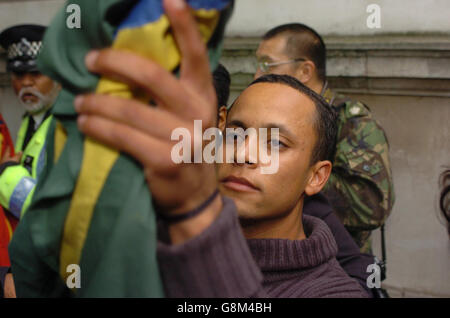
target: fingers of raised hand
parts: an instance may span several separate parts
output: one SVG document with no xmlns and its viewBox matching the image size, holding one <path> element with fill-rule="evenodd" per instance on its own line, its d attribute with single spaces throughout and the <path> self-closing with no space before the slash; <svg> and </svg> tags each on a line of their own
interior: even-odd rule
<svg viewBox="0 0 450 318">
<path fill-rule="evenodd" d="M 162 173 L 169 172 L 176 167 L 170 157 L 172 145 L 144 132 L 126 124 L 95 115 L 80 115 L 78 119 L 78 125 L 81 131 L 91 137 L 107 145 L 129 154 L 135 158 L 146 167 L 150 167 L 159 171 Z"/>
<path fill-rule="evenodd" d="M 90 52 L 86 57 L 86 64 L 89 70 L 100 75 L 129 84 L 133 88 L 139 88 L 145 91 L 157 101 L 157 107 L 151 107 L 138 101 L 109 96 L 91 95 L 77 100 L 77 111 L 82 114 L 79 119 L 80 130 L 88 135 L 122 151 L 129 153 L 147 167 L 157 169 L 174 165 L 170 157 L 173 142 L 169 138 L 175 128 L 186 128 L 193 133 L 193 119 L 202 120 L 204 130 L 214 124 L 216 117 L 216 99 L 209 67 L 207 51 L 190 11 L 184 0 L 164 0 L 164 6 L 173 28 L 174 34 L 182 56 L 180 80 L 155 62 L 130 52 L 111 49 Z"/>
<path fill-rule="evenodd" d="M 173 30 L 176 41 L 182 56 L 181 67 L 181 79 L 187 82 L 198 92 L 210 94 L 212 80 L 206 46 L 202 39 L 194 18 L 184 0 L 165 0 L 163 4 Z"/>
<path fill-rule="evenodd" d="M 164 141 L 170 140 L 171 134 L 175 128 L 184 126 L 186 124 L 183 120 L 164 109 L 150 106 L 135 100 L 106 95 L 93 94 L 91 95 L 78 96 L 75 100 L 74 106 L 77 112 L 89 116 L 98 116 L 127 125 L 149 135 Z"/>
<path fill-rule="evenodd" d="M 134 88 L 139 88 L 145 91 L 160 102 L 161 106 L 183 114 L 183 109 L 186 101 L 181 97 L 187 94 L 176 78 L 161 66 L 150 60 L 130 52 L 113 49 L 106 49 L 99 51 L 92 51 L 86 57 L 86 65 L 90 71 L 101 75 L 127 84 Z"/>
<path fill-rule="evenodd" d="M 150 60 L 129 52 L 112 49 L 105 49 L 103 50 L 90 52 L 86 57 L 86 64 L 89 70 L 115 80 L 129 84 L 134 88 L 139 88 L 145 91 L 158 101 L 158 107 L 164 108 L 182 118 L 191 119 L 200 119 L 205 120 L 204 116 L 208 113 L 208 118 L 213 117 L 214 105 L 211 110 L 211 105 L 210 98 L 205 98 L 205 93 L 209 90 L 205 88 L 204 92 L 196 92 L 188 85 L 184 85 L 172 74 L 156 63 Z M 210 84 L 212 90 L 212 83 Z"/>
</svg>

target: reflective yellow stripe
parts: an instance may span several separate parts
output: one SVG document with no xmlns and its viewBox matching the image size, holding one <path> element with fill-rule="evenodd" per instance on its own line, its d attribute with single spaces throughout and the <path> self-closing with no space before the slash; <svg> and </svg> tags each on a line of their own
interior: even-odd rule
<svg viewBox="0 0 450 318">
<path fill-rule="evenodd" d="M 60 263 L 60 274 L 65 280 L 70 273 L 66 272 L 67 267 L 71 264 L 79 264 L 82 250 L 95 206 L 102 189 L 111 169 L 120 154 L 117 151 L 103 145 L 87 137 L 84 144 L 84 149 L 83 160 L 81 170 L 74 192 L 67 217 L 66 218 L 61 248 Z"/>
</svg>

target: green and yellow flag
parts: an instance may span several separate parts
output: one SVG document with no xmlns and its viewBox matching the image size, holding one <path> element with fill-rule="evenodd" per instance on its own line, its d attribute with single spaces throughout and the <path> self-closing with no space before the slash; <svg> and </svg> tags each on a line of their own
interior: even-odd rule
<svg viewBox="0 0 450 318">
<path fill-rule="evenodd" d="M 53 20 L 44 37 L 44 48 L 38 60 L 40 70 L 61 84 L 63 89 L 52 111 L 56 120 L 47 137 L 47 151 L 46 166 L 38 181 L 32 205 L 18 227 L 10 247 L 12 267 L 18 297 L 159 297 L 164 296 L 156 258 L 156 222 L 150 194 L 140 165 L 131 158 L 82 135 L 77 128 L 73 100 L 77 94 L 95 91 L 150 102 L 150 97 L 131 90 L 127 85 L 93 75 L 85 68 L 84 57 L 92 49 L 112 47 L 130 50 L 155 61 L 174 72 L 179 68 L 180 55 L 170 30 L 169 22 L 163 11 L 161 0 L 79 0 L 68 2 Z M 225 26 L 234 5 L 231 0 L 188 0 L 210 54 L 211 69 L 217 65 Z M 66 9 L 71 3 L 80 7 L 81 28 L 68 28 L 66 24 L 67 14 Z"/>
</svg>

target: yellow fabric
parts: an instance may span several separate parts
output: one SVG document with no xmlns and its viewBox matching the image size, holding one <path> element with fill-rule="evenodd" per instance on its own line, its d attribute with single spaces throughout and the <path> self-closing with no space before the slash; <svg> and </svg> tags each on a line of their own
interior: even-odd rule
<svg viewBox="0 0 450 318">
<path fill-rule="evenodd" d="M 94 208 L 97 200 L 103 187 L 110 170 L 114 164 L 119 155 L 117 151 L 103 145 L 87 137 L 84 143 L 84 152 L 82 165 L 80 174 L 76 184 L 73 196 L 66 219 L 61 247 L 60 264 L 60 273 L 65 281 L 69 273 L 65 272 L 70 264 L 79 264 L 82 250 L 93 213 Z"/>
<path fill-rule="evenodd" d="M 60 264 L 60 275 L 66 280 L 69 274 L 66 270 L 69 264 L 79 264 L 83 247 L 96 204 L 108 175 L 119 155 L 117 151 L 94 141 L 89 138 L 85 138 L 83 160 L 81 170 L 75 189 L 65 224 L 61 247 Z M 158 21 L 136 28 L 124 29 L 119 32 L 113 44 L 113 48 L 118 49 L 128 50 L 141 55 L 158 63 L 168 70 L 173 70 L 180 62 L 180 55 L 172 34 L 168 32 L 170 25 L 166 16 L 162 16 Z M 149 103 L 151 96 L 143 92 L 138 92 L 130 88 L 125 84 L 105 78 L 101 78 L 96 89 L 97 93 L 137 99 Z M 193 12 L 199 24 L 199 29 L 205 42 L 210 38 L 219 20 L 220 13 L 215 10 L 200 10 Z M 60 152 L 55 151 L 55 157 Z"/>
<path fill-rule="evenodd" d="M 54 162 L 56 163 L 58 160 L 61 154 L 67 139 L 67 133 L 61 123 L 58 121 L 56 124 L 54 142 Z"/>
<path fill-rule="evenodd" d="M 162 16 L 159 20 L 153 23 L 137 28 L 124 29 L 119 32 L 113 44 L 113 48 L 118 49 L 129 50 L 140 55 L 157 62 L 167 70 L 173 70 L 180 62 L 180 54 L 175 42 L 175 40 L 171 33 L 167 32 L 170 26 L 167 16 Z M 106 78 L 102 78 L 98 86 L 98 91 L 108 94 L 109 93 L 126 98 L 138 97 L 139 100 L 147 102 L 150 100 L 150 96 L 146 95 L 142 92 L 133 92 L 126 84 L 111 80 Z M 220 14 L 215 10 L 199 10 L 194 13 L 198 23 L 199 30 L 205 42 L 210 38 L 219 20 Z M 153 46 L 159 48 L 153 50 Z M 161 34 L 166 35 L 161 38 Z M 158 43 L 157 47 L 154 43 Z"/>
<path fill-rule="evenodd" d="M 197 23 L 198 28 L 202 37 L 205 41 L 205 43 L 210 39 L 219 21 L 220 15 L 219 11 L 213 10 L 209 10 L 201 9 L 196 11 L 192 11 Z"/>
</svg>

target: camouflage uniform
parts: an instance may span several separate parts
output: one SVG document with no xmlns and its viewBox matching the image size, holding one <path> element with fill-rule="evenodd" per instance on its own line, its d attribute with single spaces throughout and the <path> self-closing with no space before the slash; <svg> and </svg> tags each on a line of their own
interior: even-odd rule
<svg viewBox="0 0 450 318">
<path fill-rule="evenodd" d="M 324 192 L 341 220 L 363 252 L 371 253 L 371 246 L 370 235 L 371 231 L 381 226 L 391 211 L 395 199 L 388 152 L 389 148 L 388 142 L 382 127 L 374 120 L 368 107 L 362 103 L 332 92 L 330 89 L 326 89 L 323 95 L 326 100 L 335 107 L 338 112 L 338 130 L 336 150 L 332 173 L 326 186 Z"/>
</svg>

